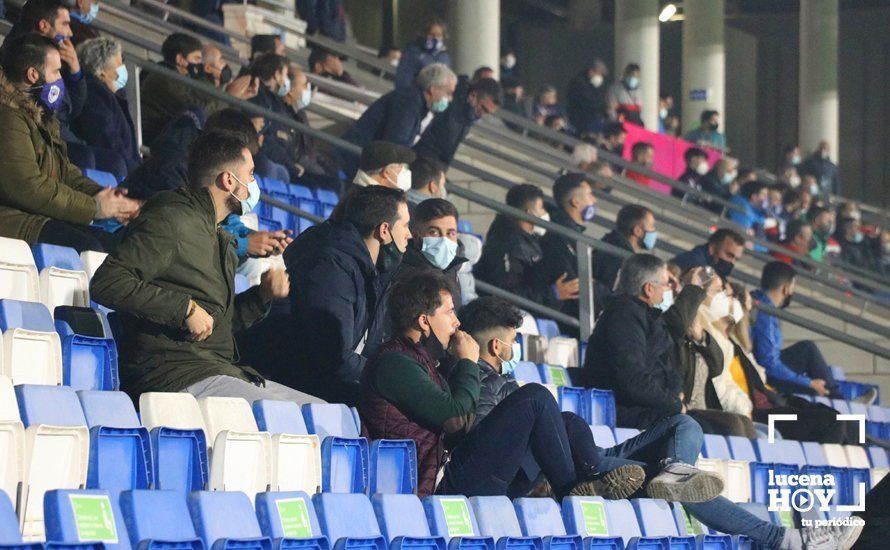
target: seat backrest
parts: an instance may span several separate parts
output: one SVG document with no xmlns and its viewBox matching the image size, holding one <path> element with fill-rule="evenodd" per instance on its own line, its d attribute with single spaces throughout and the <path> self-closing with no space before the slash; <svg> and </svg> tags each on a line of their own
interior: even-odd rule
<svg viewBox="0 0 890 550">
<path fill-rule="evenodd" d="M 543 383 L 538 367 L 536 364 L 529 361 L 520 361 L 515 365 L 514 377 L 518 382 L 529 383 Z"/>
<path fill-rule="evenodd" d="M 758 460 L 750 440 L 741 436 L 727 436 L 727 441 L 733 459 L 754 462 Z"/>
<path fill-rule="evenodd" d="M 287 401 L 261 399 L 253 402 L 252 408 L 257 427 L 262 431 L 266 431 L 273 434 L 282 434 L 301 435 L 308 434 L 305 422 L 299 407 L 296 403 Z"/>
<path fill-rule="evenodd" d="M 0 237 L 0 248 L 3 252 L 2 258 L 0 258 L 0 262 L 11 265 L 36 265 L 32 252 L 26 241 L 4 237 Z"/>
<path fill-rule="evenodd" d="M 767 439 L 759 438 L 754 440 L 754 444 L 757 449 L 759 460 L 763 462 L 803 465 L 807 464 L 807 460 L 799 442 L 792 440 L 776 440 L 770 444 Z"/>
<path fill-rule="evenodd" d="M 196 399 L 191 394 L 183 392 L 175 393 L 169 392 L 147 392 L 141 394 L 139 400 L 139 409 L 143 425 L 150 430 L 157 427 L 165 427 L 190 430 L 195 429 L 205 430 L 204 421 Z"/>
<path fill-rule="evenodd" d="M 828 462 L 821 444 L 817 442 L 806 442 L 800 442 L 808 465 L 817 466 L 827 466 Z"/>
<path fill-rule="evenodd" d="M 203 417 L 209 444 L 213 442 L 219 432 L 226 430 L 238 432 L 257 432 L 258 428 L 249 404 L 245 399 L 238 397 L 202 397 L 197 400 Z"/>
<path fill-rule="evenodd" d="M 559 328 L 555 321 L 550 319 L 538 318 L 537 323 L 539 334 L 549 339 L 560 336 Z"/>
<path fill-rule="evenodd" d="M 530 314 L 526 312 L 523 312 L 523 317 L 522 324 L 517 330 L 518 333 L 533 335 L 540 335 L 536 319 Z"/>
<path fill-rule="evenodd" d="M 81 262 L 89 278 L 92 279 L 96 271 L 104 262 L 108 255 L 107 253 L 87 250 L 80 253 Z"/>
<path fill-rule="evenodd" d="M 1 299 L 0 304 L 0 331 L 5 332 L 18 328 L 34 331 L 51 333 L 55 331 L 52 317 L 46 306 L 40 303 L 22 301 L 7 299 Z"/>
<path fill-rule="evenodd" d="M 139 428 L 141 425 L 130 397 L 125 392 L 115 391 L 82 390 L 77 392 L 88 427 L 103 426 L 117 428 Z"/>
<path fill-rule="evenodd" d="M 322 204 L 335 206 L 339 201 L 339 199 L 336 193 L 330 190 L 318 188 L 315 191 L 315 195 L 318 201 L 320 201 Z"/>
<path fill-rule="evenodd" d="M 381 535 L 373 508 L 367 496 L 363 494 L 341 493 L 320 493 L 312 497 L 321 530 L 332 543 L 346 537 L 363 538 Z"/>
<path fill-rule="evenodd" d="M 642 536 L 633 506 L 628 500 L 607 500 L 605 504 L 606 513 L 610 536 L 621 536 L 626 545 L 631 538 Z"/>
<path fill-rule="evenodd" d="M 884 422 L 888 420 L 888 415 L 886 411 L 883 406 L 877 405 L 868 405 L 868 419 L 873 421 L 880 422 Z"/>
<path fill-rule="evenodd" d="M 849 414 L 851 411 L 849 405 L 847 401 L 842 399 L 832 399 L 831 404 L 832 408 L 843 414 Z"/>
<path fill-rule="evenodd" d="M 865 447 L 857 445 L 843 445 L 848 465 L 852 468 L 871 468 L 871 463 L 868 457 Z"/>
<path fill-rule="evenodd" d="M 292 183 L 288 185 L 288 190 L 291 196 L 305 199 L 316 200 L 311 190 L 307 187 L 300 185 Z"/>
<path fill-rule="evenodd" d="M 887 450 L 881 447 L 875 446 L 868 446 L 868 454 L 873 468 L 886 468 L 890 467 L 890 461 L 888 461 L 888 457 Z"/>
<path fill-rule="evenodd" d="M 524 536 L 558 536 L 567 535 L 558 504 L 551 498 L 519 498 L 514 500 L 514 507 Z"/>
<path fill-rule="evenodd" d="M 376 494 L 371 497 L 372 506 L 380 529 L 387 541 L 391 541 L 397 537 L 430 537 L 430 532 L 421 502 L 415 494 Z"/>
<path fill-rule="evenodd" d="M 236 491 L 229 492 L 219 491 L 196 491 L 189 494 L 187 501 L 189 510 L 197 535 L 203 540 L 206 547 L 210 549 L 217 540 L 228 538 L 253 538 L 262 536 L 250 499 L 244 493 Z"/>
<path fill-rule="evenodd" d="M 105 171 L 87 168 L 83 170 L 83 175 L 91 179 L 104 187 L 116 188 L 118 184 L 117 180 L 113 174 Z"/>
<path fill-rule="evenodd" d="M 79 255 L 73 248 L 42 243 L 33 245 L 32 249 L 34 256 L 35 263 L 40 271 L 48 267 L 54 267 L 71 271 L 85 271 Z"/>
<path fill-rule="evenodd" d="M 614 398 L 614 394 L 611 390 L 597 389 L 595 388 L 588 391 L 591 424 L 597 425 L 598 424 L 606 425 L 614 428 L 616 420 L 616 407 Z"/>
<path fill-rule="evenodd" d="M 443 536 L 447 542 L 453 537 L 478 536 L 480 532 L 474 515 L 466 497 L 460 496 L 445 496 L 433 495 L 423 499 L 424 509 L 431 532 L 434 536 Z"/>
<path fill-rule="evenodd" d="M 842 445 L 836 444 L 823 444 L 822 447 L 829 466 L 842 467 L 846 467 L 849 465 L 847 459 L 846 453 Z"/>
<path fill-rule="evenodd" d="M 21 543 L 22 539 L 19 527 L 18 518 L 16 517 L 15 510 L 9 498 L 4 491 L 0 491 L 0 545 L 16 545 Z"/>
<path fill-rule="evenodd" d="M 91 308 L 74 306 L 57 306 L 54 314 L 56 331 L 62 336 L 74 334 L 96 338 L 110 338 L 111 336 L 105 334 L 105 326 L 99 312 Z"/>
<path fill-rule="evenodd" d="M 611 534 L 606 512 L 604 499 L 600 497 L 565 497 L 562 502 L 562 514 L 565 527 L 568 533 L 580 535 L 584 537 L 595 536 L 603 537 Z"/>
<path fill-rule="evenodd" d="M 494 537 L 496 541 L 503 537 L 518 537 L 523 536 L 522 531 L 513 503 L 505 496 L 481 496 L 468 499 L 477 522 L 480 536 Z"/>
<path fill-rule="evenodd" d="M 552 384 L 558 387 L 566 386 L 570 385 L 569 380 L 569 376 L 565 368 L 561 366 L 544 364 L 539 367 L 542 381 L 548 384 Z"/>
<path fill-rule="evenodd" d="M 323 536 L 311 499 L 305 492 L 299 491 L 291 492 L 269 492 L 257 494 L 255 503 L 257 518 L 263 534 L 274 539 L 282 538 L 303 539 Z"/>
<path fill-rule="evenodd" d="M 862 403 L 854 402 L 850 401 L 848 404 L 851 414 L 863 415 L 868 419 L 868 409 L 866 405 Z"/>
<path fill-rule="evenodd" d="M 87 424 L 76 393 L 71 387 L 62 386 L 32 385 L 27 384 L 14 387 L 21 417 L 24 427 L 35 425 L 70 426 L 86 426 Z"/>
<path fill-rule="evenodd" d="M 603 448 L 608 448 L 616 445 L 616 440 L 611 428 L 607 426 L 597 425 L 590 427 L 596 445 Z"/>
<path fill-rule="evenodd" d="M 723 436 L 714 434 L 704 434 L 704 438 L 702 454 L 706 458 L 726 459 L 732 459 L 726 439 Z"/>
<path fill-rule="evenodd" d="M 153 490 L 131 490 L 120 493 L 120 508 L 133 548 L 137 547 L 142 540 L 180 541 L 196 539 L 197 535 L 190 519 L 185 493 L 177 491 Z"/>
<path fill-rule="evenodd" d="M 360 436 L 360 426 L 354 413 L 349 407 L 343 404 L 304 404 L 301 409 L 308 431 L 317 435 L 322 439 L 329 436 L 348 438 L 356 438 Z"/>
<path fill-rule="evenodd" d="M 5 376 L 0 375 L 0 422 L 16 422 L 21 421 L 20 413 L 18 407 L 16 394 L 11 379 Z"/>
<path fill-rule="evenodd" d="M 130 550 L 130 542 L 125 523 L 121 515 L 117 501 L 107 490 L 50 490 L 44 494 L 44 519 L 46 538 L 48 542 L 74 543 L 81 542 L 102 542 L 107 550 Z"/>
<path fill-rule="evenodd" d="M 679 536 L 677 525 L 672 511 L 668 503 L 664 500 L 656 499 L 641 498 L 632 500 L 632 504 L 635 511 L 638 523 L 643 535 L 647 537 L 656 537 Z"/>
<path fill-rule="evenodd" d="M 38 277 L 38 273 L 31 250 L 27 243 L 21 240 L 0 237 L 0 250 L 4 251 L 0 259 L 0 298 L 23 300 L 40 300 Z"/>
</svg>

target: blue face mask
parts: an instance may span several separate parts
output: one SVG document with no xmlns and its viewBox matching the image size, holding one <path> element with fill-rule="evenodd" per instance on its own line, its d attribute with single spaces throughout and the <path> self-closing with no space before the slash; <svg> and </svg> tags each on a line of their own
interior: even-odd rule
<svg viewBox="0 0 890 550">
<path fill-rule="evenodd" d="M 655 307 L 665 313 L 674 303 L 673 290 L 666 290 L 663 295 L 663 299 L 662 302 L 655 306 Z"/>
<path fill-rule="evenodd" d="M 864 236 L 862 232 L 856 232 L 853 238 L 853 242 L 855 243 L 859 243 L 863 242 L 864 238 Z"/>
<path fill-rule="evenodd" d="M 512 346 L 511 355 L 509 360 L 498 357 L 501 361 L 501 374 L 505 376 L 512 375 L 521 357 L 521 344 L 518 342 L 514 342 Z M 505 344 L 506 343 L 498 339 L 498 341 Z"/>
<path fill-rule="evenodd" d="M 125 88 L 128 81 L 128 71 L 126 65 L 121 65 L 116 69 L 117 77 L 114 83 L 118 91 L 119 90 Z"/>
<path fill-rule="evenodd" d="M 289 77 L 285 75 L 285 80 L 279 88 L 277 92 L 279 97 L 284 97 L 289 93 L 291 84 Z"/>
<path fill-rule="evenodd" d="M 445 237 L 423 237 L 422 253 L 433 265 L 442 270 L 446 269 L 456 257 L 458 244 Z"/>
<path fill-rule="evenodd" d="M 54 112 L 62 104 L 65 93 L 65 86 L 63 78 L 60 78 L 53 82 L 46 82 L 41 88 L 39 99 L 40 103 L 48 110 Z"/>
<path fill-rule="evenodd" d="M 259 203 L 261 192 L 257 182 L 255 178 L 246 184 L 240 181 L 234 174 L 230 172 L 232 176 L 238 183 L 247 187 L 249 193 L 247 198 L 243 199 L 238 198 L 233 192 L 229 192 L 239 203 L 241 207 L 241 215 L 245 215 L 251 213 Z"/>
<path fill-rule="evenodd" d="M 85 24 L 90 24 L 97 18 L 99 11 L 99 6 L 98 2 L 94 2 L 91 7 L 88 13 L 82 14 L 72 11 L 70 12 L 70 16 L 76 19 Z"/>
<path fill-rule="evenodd" d="M 447 97 L 443 97 L 433 103 L 430 108 L 433 113 L 439 113 L 444 112 L 448 107 L 451 101 Z"/>
<path fill-rule="evenodd" d="M 594 219 L 596 212 L 596 204 L 592 205 L 589 205 L 583 209 L 581 216 L 583 221 L 588 222 L 592 221 Z"/>
<path fill-rule="evenodd" d="M 653 250 L 657 242 L 658 235 L 657 231 L 647 231 L 644 236 L 642 242 L 644 247 L 648 250 Z"/>
<path fill-rule="evenodd" d="M 626 79 L 626 81 L 627 87 L 632 90 L 634 90 L 638 88 L 640 82 L 638 77 L 630 77 Z"/>
</svg>

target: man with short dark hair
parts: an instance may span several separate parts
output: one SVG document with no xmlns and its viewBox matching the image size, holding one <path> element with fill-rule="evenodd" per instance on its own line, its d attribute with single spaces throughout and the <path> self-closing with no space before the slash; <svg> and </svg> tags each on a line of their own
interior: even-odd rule
<svg viewBox="0 0 890 550">
<path fill-rule="evenodd" d="M 606 99 L 606 93 L 605 78 L 608 74 L 608 68 L 601 59 L 596 59 L 570 81 L 567 97 L 569 121 L 579 134 L 598 134 L 602 131 L 604 122 L 608 117 L 608 105 Z"/>
<path fill-rule="evenodd" d="M 259 81 L 258 93 L 250 102 L 282 116 L 289 117 L 290 110 L 283 99 L 289 92 L 292 84 L 288 74 L 289 63 L 285 57 L 272 53 L 260 55 L 251 65 L 250 74 Z M 288 171 L 289 181 L 296 182 L 304 174 L 304 168 L 298 164 L 296 144 L 298 136 L 295 130 L 279 122 L 269 119 L 262 130 L 263 142 L 260 150 L 263 156 L 272 162 L 282 166 Z"/>
<path fill-rule="evenodd" d="M 220 229 L 220 223 L 233 213 L 248 214 L 259 202 L 260 191 L 253 174 L 253 161 L 246 142 L 238 136 L 212 132 L 199 137 L 192 146 L 188 164 L 189 188 L 159 193 L 129 227 L 122 242 L 97 271 L 91 282 L 91 296 L 95 301 L 118 312 L 123 326 L 123 337 L 120 341 L 122 388 L 135 398 L 147 391 L 186 391 L 198 397 L 211 396 L 242 397 L 250 401 L 257 399 L 282 399 L 302 404 L 319 400 L 263 378 L 254 368 L 237 365 L 233 333 L 247 328 L 267 314 L 272 300 L 288 296 L 289 278 L 283 270 L 271 270 L 263 274 L 260 285 L 235 296 L 234 275 L 237 259 L 231 235 Z"/>
<path fill-rule="evenodd" d="M 672 261 L 678 265 L 683 272 L 692 268 L 710 266 L 715 269 L 716 273 L 725 279 L 729 277 L 735 265 L 741 258 L 744 253 L 746 242 L 744 236 L 731 229 L 723 228 L 714 232 L 705 244 L 697 246 L 691 250 L 675 257 Z"/>
<path fill-rule="evenodd" d="M 409 207 L 414 207 L 418 204 L 430 198 L 447 198 L 446 181 L 444 168 L 437 160 L 427 157 L 418 157 L 410 166 L 412 178 L 411 188 L 407 193 L 407 198 L 409 202 Z"/>
<path fill-rule="evenodd" d="M 647 252 L 653 250 L 657 241 L 656 220 L 653 212 L 647 207 L 636 204 L 623 206 L 617 215 L 615 228 L 603 237 L 604 242 L 633 253 Z M 593 277 L 607 292 L 611 292 L 614 287 L 622 263 L 624 259 L 619 256 L 597 250 L 593 264 Z"/>
<path fill-rule="evenodd" d="M 343 59 L 336 53 L 321 47 L 316 47 L 310 53 L 307 63 L 309 69 L 311 73 L 334 80 L 341 83 L 358 87 L 359 85 L 343 67 Z"/>
<path fill-rule="evenodd" d="M 368 355 L 379 344 L 382 337 L 381 301 L 410 239 L 409 214 L 403 192 L 379 185 L 353 189 L 345 198 L 329 221 L 304 231 L 285 251 L 284 259 L 294 283 L 291 288 L 290 356 L 287 365 L 282 365 L 279 375 L 284 382 L 329 400 L 355 405 L 358 398 L 358 383 Z"/>
<path fill-rule="evenodd" d="M 785 237 L 781 243 L 783 247 L 793 252 L 801 255 L 805 257 L 809 254 L 813 237 L 813 230 L 811 225 L 804 220 L 796 219 L 789 222 L 785 231 Z M 771 253 L 775 258 L 786 263 L 800 267 L 806 268 L 796 259 L 776 251 Z"/>
<path fill-rule="evenodd" d="M 679 181 L 697 190 L 702 190 L 701 180 L 709 171 L 707 154 L 704 150 L 697 147 L 691 147 L 684 152 L 684 158 L 686 165 L 686 169 L 678 178 Z M 672 190 L 672 195 L 679 198 L 685 198 L 690 204 L 701 204 L 699 197 L 688 195 L 684 190 L 676 188 Z"/>
<path fill-rule="evenodd" d="M 631 161 L 635 164 L 647 169 L 653 170 L 655 152 L 654 147 L 650 142 L 639 141 L 633 144 L 631 151 Z M 664 194 L 670 194 L 673 189 L 669 185 L 656 181 L 641 173 L 628 169 L 625 174 L 627 178 L 635 181 L 642 185 Z"/>
<path fill-rule="evenodd" d="M 613 83 L 607 94 L 607 100 L 610 117 L 618 122 L 620 117 L 623 113 L 624 120 L 643 127 L 641 115 L 642 102 L 639 91 L 641 68 L 637 63 L 629 63 L 624 70 L 622 79 Z"/>
<path fill-rule="evenodd" d="M 751 236 L 765 238 L 764 227 L 766 219 L 766 209 L 769 189 L 766 183 L 754 180 L 744 183 L 737 195 L 732 198 L 731 203 L 737 207 L 729 212 L 729 219 L 740 226 Z"/>
<path fill-rule="evenodd" d="M 719 111 L 709 109 L 701 111 L 700 118 L 700 124 L 698 128 L 687 133 L 684 137 L 684 139 L 698 145 L 708 146 L 722 151 L 726 149 L 726 142 L 725 135 L 718 131 L 719 125 Z"/>
</svg>

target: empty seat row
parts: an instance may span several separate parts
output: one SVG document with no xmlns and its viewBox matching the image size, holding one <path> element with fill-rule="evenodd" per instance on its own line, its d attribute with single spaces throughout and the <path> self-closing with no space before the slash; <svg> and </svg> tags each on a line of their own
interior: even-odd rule
<svg viewBox="0 0 890 550">
<path fill-rule="evenodd" d="M 577 339 L 558 335 L 546 336 L 542 334 L 529 334 L 517 333 L 516 341 L 520 344 L 522 352 L 522 359 L 536 363 L 555 365 L 569 368 L 581 366 L 579 354 L 579 343 Z M 534 326 L 546 320 L 539 320 L 528 326 Z"/>
</svg>

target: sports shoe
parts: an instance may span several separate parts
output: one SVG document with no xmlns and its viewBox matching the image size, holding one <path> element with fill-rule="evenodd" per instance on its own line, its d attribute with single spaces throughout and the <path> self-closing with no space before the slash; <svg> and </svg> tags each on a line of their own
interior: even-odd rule
<svg viewBox="0 0 890 550">
<path fill-rule="evenodd" d="M 724 483 L 720 477 L 711 473 L 704 472 L 688 464 L 678 461 L 666 462 L 661 472 L 649 482 L 647 489 L 648 497 L 672 501 L 697 503 L 711 500 L 719 496 L 723 489 Z"/>
<path fill-rule="evenodd" d="M 612 500 L 627 499 L 642 487 L 645 480 L 645 471 L 639 465 L 627 464 L 618 467 L 603 474 L 599 474 L 579 483 L 570 491 L 569 496 L 600 496 L 606 499 Z"/>
<path fill-rule="evenodd" d="M 808 527 L 792 530 L 787 530 L 779 549 L 784 550 L 850 550 L 858 539 L 864 526 L 861 524 L 855 525 L 823 527 Z"/>
<path fill-rule="evenodd" d="M 878 396 L 878 392 L 876 388 L 869 388 L 866 392 L 859 396 L 851 400 L 853 402 L 863 404 L 867 406 L 874 404 Z"/>
</svg>

